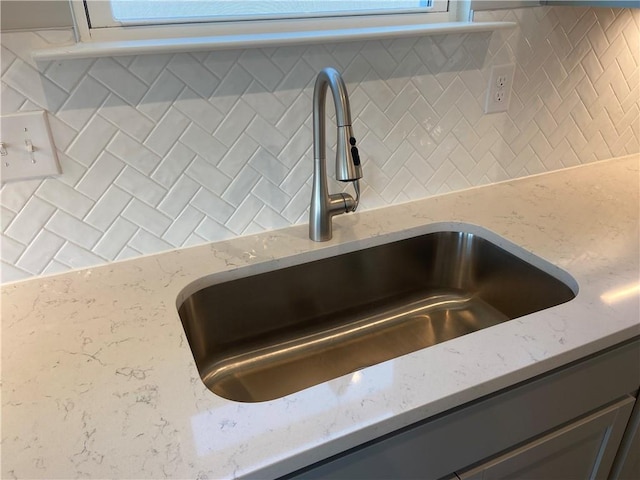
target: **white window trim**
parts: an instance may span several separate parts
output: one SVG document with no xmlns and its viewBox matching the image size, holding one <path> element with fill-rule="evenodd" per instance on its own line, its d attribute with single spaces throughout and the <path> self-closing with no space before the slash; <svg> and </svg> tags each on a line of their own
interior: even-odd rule
<svg viewBox="0 0 640 480">
<path fill-rule="evenodd" d="M 268 35 L 285 34 L 293 35 L 298 32 L 303 36 L 312 32 L 366 28 L 379 28 L 454 22 L 458 20 L 459 0 L 451 0 L 451 8 L 447 11 L 447 0 L 434 0 L 434 11 L 427 13 L 407 13 L 341 16 L 268 20 L 257 20 L 219 21 L 208 23 L 189 23 L 166 25 L 120 25 L 112 19 L 108 0 L 88 1 L 89 15 L 97 21 L 92 22 L 106 27 L 91 27 L 88 23 L 85 8 L 85 0 L 72 0 L 72 6 L 78 27 L 79 40 L 85 42 L 95 41 L 99 42 L 112 41 L 143 40 L 173 38 L 183 38 Z"/>
<path fill-rule="evenodd" d="M 436 34 L 479 32 L 516 27 L 515 22 L 494 22 L 478 23 L 469 21 L 471 0 L 450 0 L 448 12 L 413 14 L 397 14 L 348 17 L 308 18 L 289 20 L 254 20 L 242 22 L 219 22 L 213 34 L 209 25 L 193 24 L 187 25 L 90 28 L 86 15 L 83 0 L 70 0 L 74 17 L 76 43 L 32 51 L 32 56 L 37 62 L 66 58 L 84 58 L 105 56 L 168 53 L 239 48 L 270 47 L 319 43 L 331 43 L 360 40 L 383 39 Z"/>
<path fill-rule="evenodd" d="M 394 14 L 401 18 L 405 15 L 409 17 L 419 14 L 423 15 L 422 19 L 427 23 L 436 23 L 443 19 L 454 20 L 452 16 L 447 14 L 449 0 L 431 0 L 432 5 L 425 11 L 425 7 L 401 8 L 393 9 L 387 8 L 364 10 L 337 10 L 333 13 L 329 12 L 313 14 L 309 13 L 299 13 L 263 15 L 249 15 L 223 16 L 199 17 L 186 18 L 181 22 L 177 19 L 164 18 L 152 19 L 141 19 L 126 21 L 119 21 L 113 18 L 110 5 L 113 0 L 84 0 L 85 5 L 91 19 L 92 28 L 96 30 L 101 28 L 124 27 L 134 27 L 144 25 L 162 25 L 199 23 L 208 23 L 211 30 L 215 32 L 216 27 L 223 23 L 235 22 L 239 25 L 250 23 L 257 20 L 284 20 L 291 24 L 304 18 L 326 18 L 352 17 L 355 28 L 357 21 L 378 15 L 382 15 L 391 18 Z M 429 21 L 427 17 L 433 17 L 433 13 L 442 13 L 436 20 Z M 233 0 L 233 3 L 241 3 L 246 0 Z M 203 0 L 188 0 L 196 3 Z M 260 0 L 265 2 L 282 0 Z M 180 32 L 174 36 L 181 36 Z M 161 5 L 164 0 L 159 0 Z M 451 4 L 457 4 L 454 0 Z M 219 0 L 224 2 L 229 0 Z M 382 23 L 387 23 L 383 19 Z"/>
</svg>

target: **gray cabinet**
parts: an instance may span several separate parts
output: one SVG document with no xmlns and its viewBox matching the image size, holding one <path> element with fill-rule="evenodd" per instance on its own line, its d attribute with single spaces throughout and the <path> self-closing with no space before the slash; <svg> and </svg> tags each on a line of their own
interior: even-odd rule
<svg viewBox="0 0 640 480">
<path fill-rule="evenodd" d="M 630 396 L 607 407 L 533 441 L 469 470 L 457 474 L 460 480 L 540 479 L 552 480 L 556 479 L 561 480 L 606 479 L 610 470 L 619 444 L 636 398 Z"/>
<path fill-rule="evenodd" d="M 466 478 L 525 478 L 529 473 L 534 478 L 607 478 L 625 432 L 640 383 L 640 340 L 636 339 L 445 413 L 399 430 L 283 477 L 287 479 L 425 479 L 451 478 L 456 471 Z M 615 459 L 616 465 L 626 463 Z M 548 472 L 558 471 L 555 477 Z"/>
</svg>

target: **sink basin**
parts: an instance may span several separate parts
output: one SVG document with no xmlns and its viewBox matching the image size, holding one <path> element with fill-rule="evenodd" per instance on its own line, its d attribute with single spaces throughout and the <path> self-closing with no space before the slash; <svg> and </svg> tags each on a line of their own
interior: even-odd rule
<svg viewBox="0 0 640 480">
<path fill-rule="evenodd" d="M 566 302 L 575 297 L 574 289 L 550 274 L 476 234 L 461 232 L 437 232 L 294 266 L 211 285 L 190 295 L 178 309 L 200 376 L 209 389 L 221 397 L 240 402 L 256 402 L 274 399 L 384 361 Z M 555 269 L 537 257 L 535 263 Z"/>
</svg>

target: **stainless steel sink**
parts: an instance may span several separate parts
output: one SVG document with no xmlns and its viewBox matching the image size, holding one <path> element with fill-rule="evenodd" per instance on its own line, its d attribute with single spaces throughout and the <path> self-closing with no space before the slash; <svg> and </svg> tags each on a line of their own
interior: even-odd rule
<svg viewBox="0 0 640 480">
<path fill-rule="evenodd" d="M 256 402 L 275 399 L 351 372 L 531 313 L 566 302 L 575 297 L 573 289 L 553 276 L 477 235 L 461 232 L 438 232 L 209 286 L 189 296 L 179 308 L 179 313 L 201 377 L 210 390 L 227 399 L 243 402 Z"/>
</svg>

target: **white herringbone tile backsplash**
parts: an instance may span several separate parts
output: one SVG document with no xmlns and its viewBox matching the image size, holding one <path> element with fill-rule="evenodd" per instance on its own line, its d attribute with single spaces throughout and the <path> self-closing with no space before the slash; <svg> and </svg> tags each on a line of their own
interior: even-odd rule
<svg viewBox="0 0 640 480">
<path fill-rule="evenodd" d="M 316 72 L 329 65 L 342 71 L 347 83 L 364 170 L 362 209 L 369 209 L 469 187 L 638 152 L 640 141 L 640 10 L 557 7 L 540 7 L 478 14 L 478 20 L 501 19 L 518 21 L 519 28 L 487 34 L 448 35 L 381 41 L 184 54 L 136 56 L 33 63 L 29 48 L 68 40 L 69 32 L 51 31 L 3 33 L 1 113 L 47 109 L 64 174 L 56 178 L 9 183 L 0 188 L 3 282 L 287 226 L 307 220 L 311 173 L 311 95 Z M 514 92 L 508 113 L 484 115 L 482 109 L 490 66 L 515 62 Z"/>
</svg>

